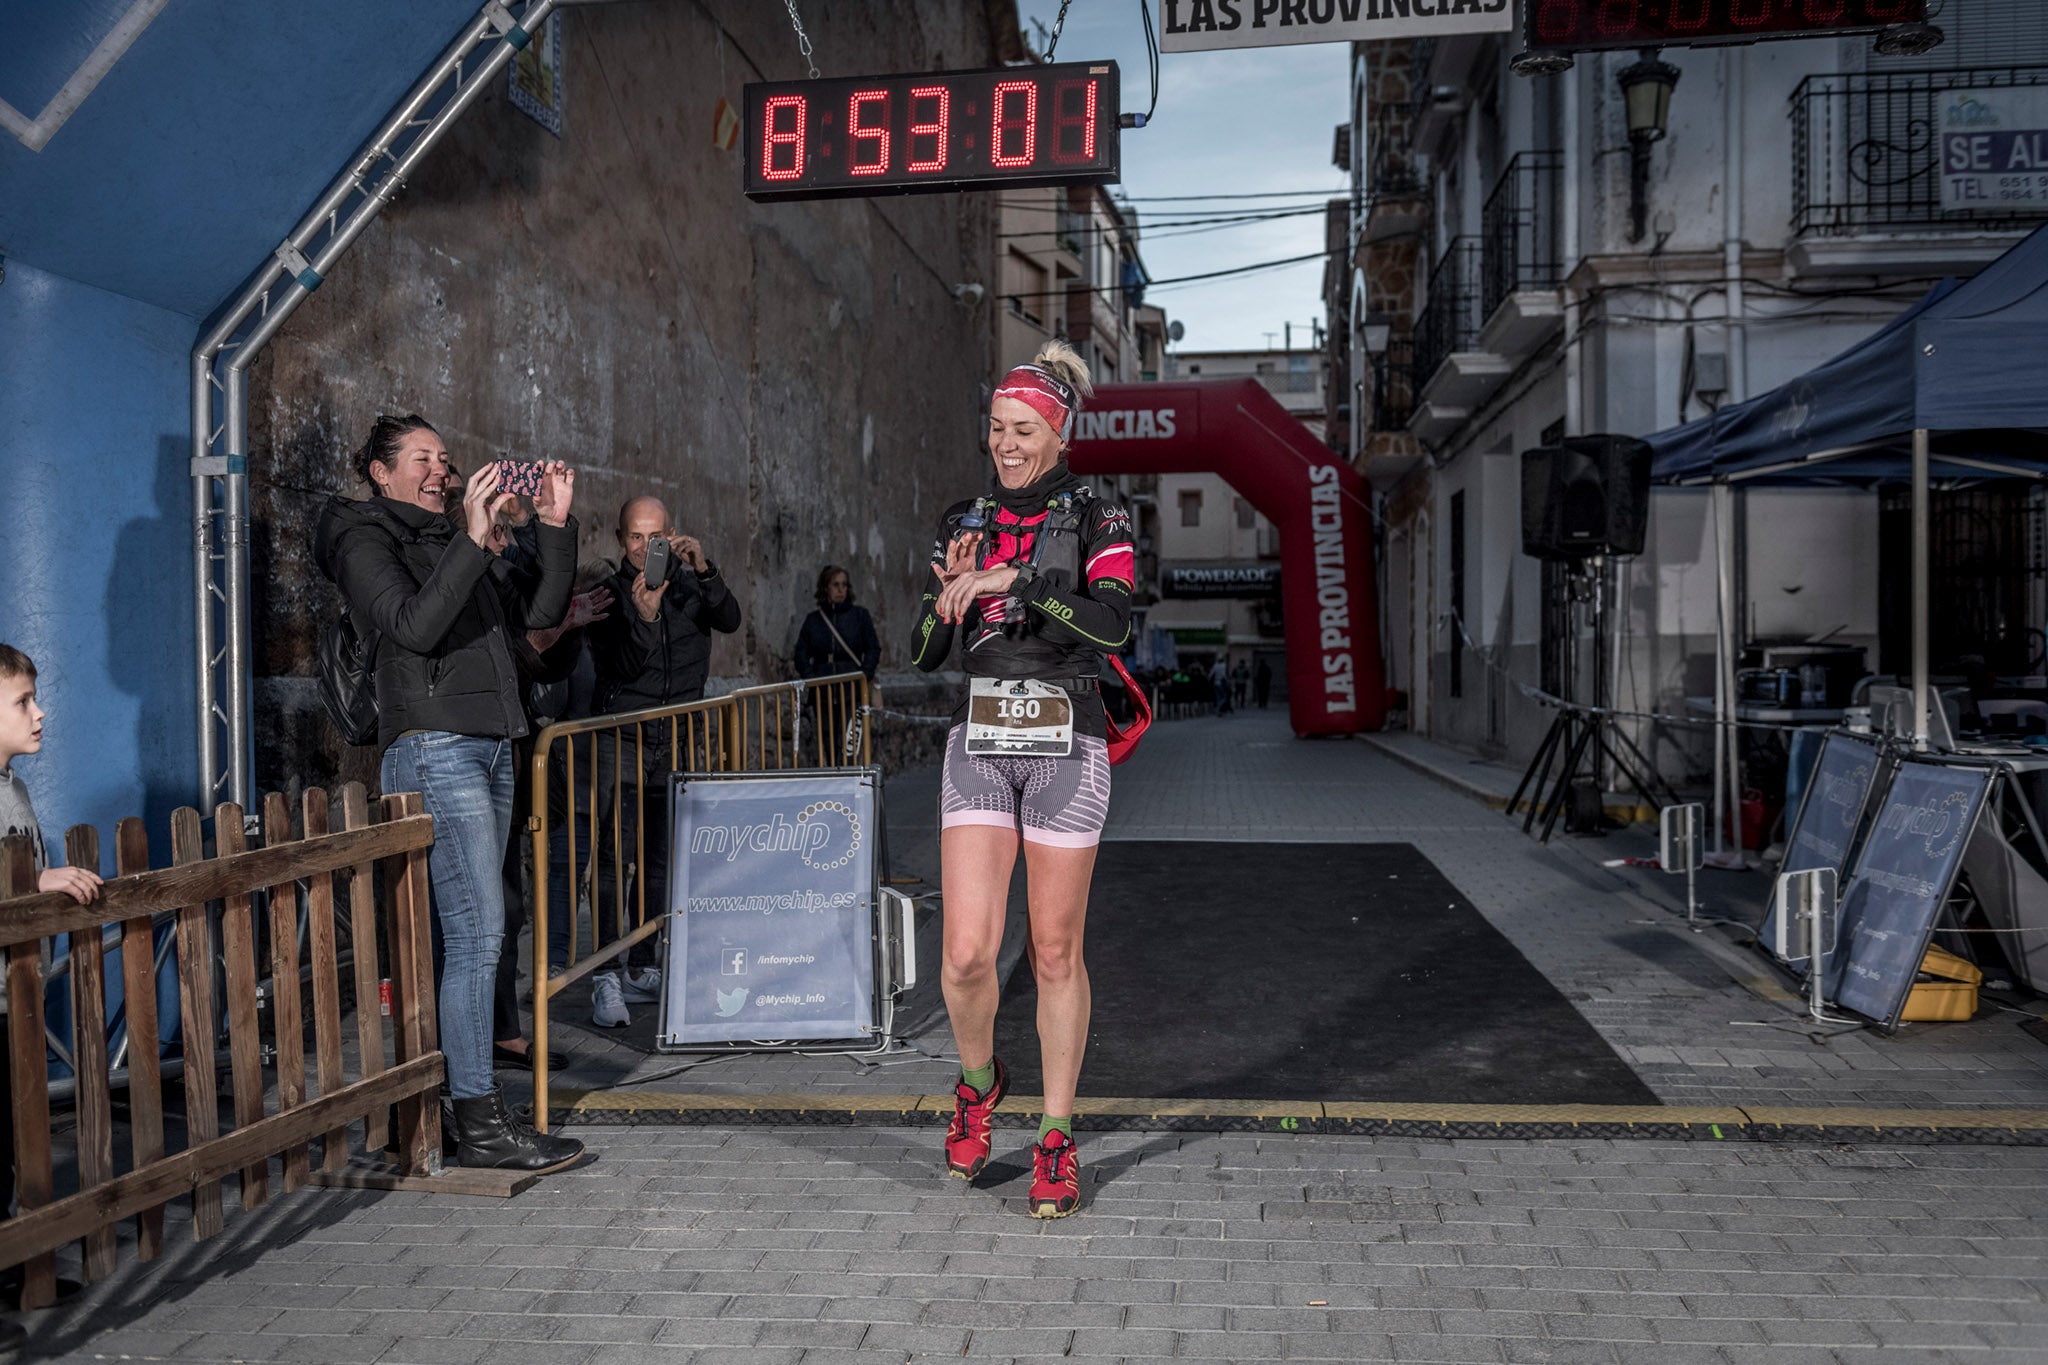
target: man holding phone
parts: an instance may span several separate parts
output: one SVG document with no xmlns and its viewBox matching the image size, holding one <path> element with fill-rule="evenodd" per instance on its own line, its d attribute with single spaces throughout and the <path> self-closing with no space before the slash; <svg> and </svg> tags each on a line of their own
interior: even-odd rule
<svg viewBox="0 0 2048 1365">
<path fill-rule="evenodd" d="M 696 537 L 675 533 L 665 506 L 652 496 L 630 499 L 620 510 L 617 534 L 623 562 L 610 585 L 614 597 L 628 607 L 590 625 L 590 642 L 597 683 L 595 706 L 599 714 L 614 714 L 699 700 L 704 694 L 714 633 L 734 633 L 741 625 L 741 608 Z M 646 863 L 639 874 L 649 918 L 662 914 L 667 887 L 668 841 L 666 788 L 671 748 L 668 727 L 660 724 L 643 727 L 644 750 L 629 733 L 618 741 L 599 735 L 596 776 L 600 803 L 599 869 L 593 902 L 600 946 L 637 925 L 641 897 L 627 883 L 623 915 L 613 901 L 621 876 L 610 865 L 609 804 L 615 766 L 623 758 L 621 848 L 636 849 L 636 829 L 644 818 Z M 661 974 L 652 965 L 592 974 L 593 1021 L 608 1028 L 628 1024 L 627 1003 L 658 1000 Z M 635 763 L 645 782 L 636 800 Z"/>
</svg>

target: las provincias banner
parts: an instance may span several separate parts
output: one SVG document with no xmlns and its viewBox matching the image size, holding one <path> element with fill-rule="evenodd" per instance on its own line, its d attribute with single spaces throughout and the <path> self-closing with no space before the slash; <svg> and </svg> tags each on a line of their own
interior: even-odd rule
<svg viewBox="0 0 2048 1365">
<path fill-rule="evenodd" d="M 1070 452 L 1071 468 L 1081 474 L 1217 473 L 1280 530 L 1282 598 L 1290 721 L 1299 736 L 1379 730 L 1383 725 L 1385 698 L 1373 571 L 1371 491 L 1352 467 L 1320 442 L 1255 379 L 1245 378 L 1102 386 L 1079 415 Z"/>
<path fill-rule="evenodd" d="M 1161 51 L 1179 52 L 1294 44 L 1363 41 L 1506 31 L 1513 27 L 1514 7 L 1509 0 L 1161 0 Z"/>
</svg>

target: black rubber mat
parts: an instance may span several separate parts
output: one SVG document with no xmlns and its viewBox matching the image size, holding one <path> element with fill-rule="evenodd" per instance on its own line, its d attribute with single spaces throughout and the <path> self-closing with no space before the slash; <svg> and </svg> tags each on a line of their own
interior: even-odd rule
<svg viewBox="0 0 2048 1365">
<path fill-rule="evenodd" d="M 1385 1100 L 1450 1103 L 1655 1105 L 1656 1097 L 1548 980 L 1410 844 L 1161 842 L 1105 842 L 1096 865 L 1085 950 L 1093 991 L 1092 1031 L 1080 1086 L 1082 1095 L 1218 1099 Z M 1035 1030 L 1036 988 L 1027 961 L 1013 973 L 1002 1000 L 996 1039 L 1018 1093 L 1038 1093 L 1042 1084 Z"/>
</svg>

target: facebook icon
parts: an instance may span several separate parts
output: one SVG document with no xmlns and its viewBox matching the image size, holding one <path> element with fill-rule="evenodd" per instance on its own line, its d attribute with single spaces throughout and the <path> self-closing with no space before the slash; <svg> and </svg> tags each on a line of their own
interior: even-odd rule
<svg viewBox="0 0 2048 1365">
<path fill-rule="evenodd" d="M 728 976 L 743 976 L 747 974 L 747 951 L 740 949 L 732 949 L 724 952 L 721 963 L 721 974 Z"/>
</svg>

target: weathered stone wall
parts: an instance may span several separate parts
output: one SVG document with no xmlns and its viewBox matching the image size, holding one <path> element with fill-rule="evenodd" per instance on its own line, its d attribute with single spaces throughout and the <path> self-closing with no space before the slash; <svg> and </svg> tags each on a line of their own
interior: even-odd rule
<svg viewBox="0 0 2048 1365">
<path fill-rule="evenodd" d="M 884 669 L 900 667 L 936 515 L 979 484 L 978 408 L 993 365 L 989 303 L 957 303 L 954 284 L 981 280 L 996 294 L 993 195 L 944 195 L 755 206 L 740 195 L 740 152 L 713 145 L 713 113 L 721 96 L 738 109 L 744 82 L 804 74 L 784 7 L 748 0 L 579 7 L 565 14 L 567 116 L 560 140 L 512 108 L 497 81 L 265 352 L 251 387 L 258 788 L 287 789 L 340 776 L 373 778 L 371 753 L 344 753 L 321 715 L 309 676 L 314 642 L 336 599 L 312 565 L 311 527 L 326 496 L 356 491 L 348 460 L 378 412 L 420 411 L 436 424 L 465 472 L 501 451 L 574 463 L 583 557 L 616 556 L 615 513 L 629 495 L 660 494 L 680 529 L 700 536 L 743 601 L 745 628 L 717 645 L 714 678 L 779 679 L 823 562 L 846 565 L 885 638 Z M 830 73 L 980 67 L 1016 53 L 1013 5 L 877 0 L 804 10 L 820 65 Z"/>
</svg>

